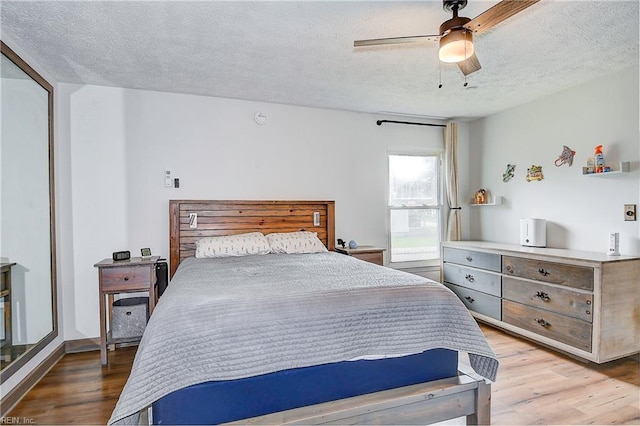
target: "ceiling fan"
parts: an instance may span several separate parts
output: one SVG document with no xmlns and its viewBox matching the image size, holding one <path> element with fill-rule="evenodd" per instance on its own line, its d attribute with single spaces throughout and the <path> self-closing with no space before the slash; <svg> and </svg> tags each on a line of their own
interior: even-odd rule
<svg viewBox="0 0 640 426">
<path fill-rule="evenodd" d="M 354 47 L 359 47 L 431 41 L 439 41 L 439 60 L 447 63 L 457 63 L 460 69 L 465 76 L 481 69 L 473 41 L 474 35 L 478 35 L 516 14 L 538 2 L 540 0 L 503 0 L 473 19 L 458 16 L 458 12 L 467 5 L 467 0 L 443 0 L 443 9 L 453 13 L 453 17 L 440 25 L 439 33 L 434 35 L 422 35 L 360 40 L 354 41 Z"/>
</svg>

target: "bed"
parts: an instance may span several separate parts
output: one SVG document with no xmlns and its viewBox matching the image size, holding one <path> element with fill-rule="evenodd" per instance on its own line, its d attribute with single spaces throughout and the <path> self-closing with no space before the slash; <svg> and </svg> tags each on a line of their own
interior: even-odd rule
<svg viewBox="0 0 640 426">
<path fill-rule="evenodd" d="M 217 424 L 222 423 L 267 424 L 301 423 L 306 424 L 424 424 L 467 415 L 467 423 L 490 423 L 490 380 L 494 380 L 499 364 L 471 315 L 446 287 L 421 277 L 372 264 L 334 252 L 334 203 L 330 201 L 237 201 L 181 200 L 170 202 L 170 284 L 153 313 L 139 347 L 131 373 L 110 420 L 110 424 L 137 423 L 140 411 L 152 406 L 150 417 L 155 424 Z M 302 231 L 314 232 L 328 250 L 318 253 L 274 254 L 208 259 L 194 259 L 196 241 L 202 238 L 259 231 L 264 234 Z M 467 352 L 473 371 L 458 372 L 458 353 Z"/>
</svg>

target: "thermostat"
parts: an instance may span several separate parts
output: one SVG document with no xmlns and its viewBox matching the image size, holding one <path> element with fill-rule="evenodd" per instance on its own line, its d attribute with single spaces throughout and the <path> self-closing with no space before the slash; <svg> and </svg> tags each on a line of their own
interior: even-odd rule
<svg viewBox="0 0 640 426">
<path fill-rule="evenodd" d="M 267 114 L 262 112 L 256 112 L 254 116 L 254 119 L 257 124 L 262 125 L 266 123 L 267 119 Z"/>
</svg>

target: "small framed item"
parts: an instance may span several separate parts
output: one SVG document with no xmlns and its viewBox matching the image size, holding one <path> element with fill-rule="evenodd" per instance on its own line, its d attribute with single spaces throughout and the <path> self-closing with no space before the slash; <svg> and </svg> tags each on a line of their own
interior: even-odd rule
<svg viewBox="0 0 640 426">
<path fill-rule="evenodd" d="M 141 255 L 143 258 L 150 257 L 151 255 L 151 249 L 149 248 L 142 248 L 141 251 Z"/>
<path fill-rule="evenodd" d="M 130 252 L 128 251 L 118 251 L 113 253 L 112 255 L 113 261 L 117 261 L 128 260 L 130 259 Z"/>
</svg>

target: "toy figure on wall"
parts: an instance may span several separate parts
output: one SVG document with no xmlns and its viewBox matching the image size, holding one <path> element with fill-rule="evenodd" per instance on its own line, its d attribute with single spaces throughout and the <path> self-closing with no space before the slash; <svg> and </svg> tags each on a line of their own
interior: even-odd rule
<svg viewBox="0 0 640 426">
<path fill-rule="evenodd" d="M 526 180 L 527 182 L 536 181 L 540 181 L 544 179 L 544 178 L 542 170 L 542 166 L 540 166 L 532 165 L 531 167 L 527 169 L 527 173 Z"/>
<path fill-rule="evenodd" d="M 515 168 L 516 166 L 511 164 L 507 164 L 506 170 L 503 174 L 503 182 L 507 182 L 512 178 L 514 177 Z"/>
<path fill-rule="evenodd" d="M 555 166 L 559 167 L 563 165 L 563 164 L 567 164 L 571 167 L 572 166 L 573 158 L 576 152 L 572 150 L 564 144 L 563 149 L 563 150 L 559 157 L 555 160 Z"/>
<path fill-rule="evenodd" d="M 485 189 L 480 189 L 475 193 L 474 200 L 475 204 L 486 204 L 487 200 L 487 196 L 486 191 Z"/>
</svg>

